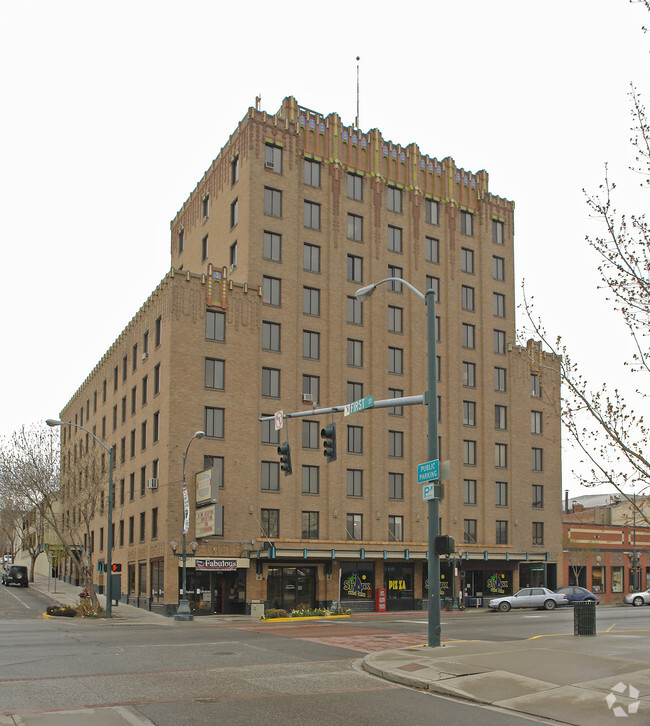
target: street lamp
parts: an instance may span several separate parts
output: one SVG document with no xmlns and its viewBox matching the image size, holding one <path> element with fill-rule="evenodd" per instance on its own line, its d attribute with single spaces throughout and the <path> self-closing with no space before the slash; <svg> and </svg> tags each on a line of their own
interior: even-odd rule
<svg viewBox="0 0 650 726">
<path fill-rule="evenodd" d="M 202 431 L 196 431 L 189 440 L 184 453 L 182 467 L 183 489 L 183 515 L 182 548 L 181 554 L 182 562 L 182 594 L 174 620 L 183 621 L 189 621 L 193 620 L 186 594 L 187 590 L 186 559 L 187 561 L 186 544 L 186 535 L 189 530 L 190 510 L 190 506 L 186 480 L 186 462 L 188 451 L 193 440 L 203 438 L 206 434 Z M 194 553 L 199 545 L 192 541 L 192 549 Z M 177 556 L 173 547 L 175 557 Z"/>
<path fill-rule="evenodd" d="M 428 447 L 427 451 L 428 461 L 438 460 L 437 396 L 435 291 L 429 288 L 424 295 L 407 281 L 397 277 L 390 277 L 359 289 L 355 294 L 356 299 L 362 301 L 370 297 L 378 286 L 386 282 L 394 282 L 404 285 L 425 302 L 427 313 L 427 391 L 425 395 L 425 401 L 427 405 L 428 431 Z M 439 533 L 439 502 L 438 497 L 428 500 L 428 647 L 437 647 L 441 645 L 440 580 L 440 558 L 435 549 L 435 541 Z"/>
<path fill-rule="evenodd" d="M 113 539 L 112 524 L 113 502 L 113 480 L 114 458 L 114 446 L 108 447 L 94 434 L 86 428 L 75 423 L 62 421 L 57 419 L 47 419 L 46 424 L 51 427 L 60 426 L 71 426 L 83 430 L 88 434 L 108 452 L 109 456 L 109 480 L 108 503 L 108 513 L 106 571 L 106 605 L 105 609 L 107 618 L 111 618 L 112 614 L 112 557 Z"/>
</svg>

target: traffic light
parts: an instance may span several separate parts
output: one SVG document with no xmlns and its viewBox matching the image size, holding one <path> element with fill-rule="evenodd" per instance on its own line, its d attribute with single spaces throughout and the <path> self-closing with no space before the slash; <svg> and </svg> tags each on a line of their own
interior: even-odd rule
<svg viewBox="0 0 650 726">
<path fill-rule="evenodd" d="M 455 542 L 454 538 L 448 535 L 436 536 L 434 545 L 435 549 L 435 553 L 438 555 L 444 555 L 453 554 L 455 551 Z"/>
<path fill-rule="evenodd" d="M 122 565 L 117 563 L 112 563 L 111 572 L 114 573 L 121 573 L 122 569 Z"/>
<path fill-rule="evenodd" d="M 281 445 L 277 447 L 277 451 L 280 455 L 281 469 L 286 477 L 292 473 L 291 457 L 290 446 L 288 441 Z"/>
<path fill-rule="evenodd" d="M 330 463 L 336 460 L 337 456 L 336 443 L 336 435 L 335 424 L 331 423 L 323 428 L 321 431 L 321 436 L 323 440 L 324 455 L 327 459 L 327 463 Z"/>
</svg>

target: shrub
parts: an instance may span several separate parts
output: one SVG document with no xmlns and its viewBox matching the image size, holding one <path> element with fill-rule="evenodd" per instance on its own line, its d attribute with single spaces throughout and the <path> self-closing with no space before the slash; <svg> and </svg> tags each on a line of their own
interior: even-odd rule
<svg viewBox="0 0 650 726">
<path fill-rule="evenodd" d="M 71 606 L 63 605 L 56 606 L 48 606 L 46 612 L 47 614 L 52 616 L 73 617 L 77 616 L 77 610 Z"/>
<path fill-rule="evenodd" d="M 292 610 L 291 617 L 321 617 L 327 615 L 328 611 L 322 608 L 318 608 L 314 609 L 310 609 Z"/>
<path fill-rule="evenodd" d="M 270 608 L 272 609 L 265 610 L 263 618 L 266 619 L 285 618 L 289 618 L 289 614 L 285 609 Z"/>
</svg>

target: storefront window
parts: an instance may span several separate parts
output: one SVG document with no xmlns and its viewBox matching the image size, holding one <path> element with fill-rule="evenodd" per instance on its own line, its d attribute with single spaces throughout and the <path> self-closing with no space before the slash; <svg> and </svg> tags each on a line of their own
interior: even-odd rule
<svg viewBox="0 0 650 726">
<path fill-rule="evenodd" d="M 592 591 L 595 593 L 600 593 L 605 592 L 606 581 L 605 580 L 605 568 L 601 566 L 594 566 L 592 569 Z"/>
<path fill-rule="evenodd" d="M 128 563 L 128 595 L 135 595 L 136 590 L 135 589 L 135 563 Z"/>
<path fill-rule="evenodd" d="M 267 599 L 271 608 L 280 608 L 290 611 L 296 609 L 305 609 L 314 608 L 316 604 L 316 567 L 269 567 L 267 575 Z"/>
<path fill-rule="evenodd" d="M 162 603 L 164 600 L 164 560 L 162 559 L 151 560 L 150 567 L 151 595 L 153 603 Z"/>
<path fill-rule="evenodd" d="M 391 610 L 412 609 L 414 605 L 414 591 L 413 587 L 414 573 L 414 566 L 411 564 L 386 564 L 384 568 L 384 574 L 387 598 L 387 609 Z"/>
<path fill-rule="evenodd" d="M 146 596 L 147 592 L 147 561 L 138 561 L 138 586 L 139 588 L 138 592 L 139 596 Z"/>
<path fill-rule="evenodd" d="M 365 600 L 374 598 L 374 564 L 366 562 L 345 562 L 341 564 L 341 600 Z"/>
<path fill-rule="evenodd" d="M 613 566 L 611 572 L 611 578 L 612 584 L 611 586 L 612 592 L 623 592 L 623 573 L 624 571 L 622 566 Z"/>
</svg>

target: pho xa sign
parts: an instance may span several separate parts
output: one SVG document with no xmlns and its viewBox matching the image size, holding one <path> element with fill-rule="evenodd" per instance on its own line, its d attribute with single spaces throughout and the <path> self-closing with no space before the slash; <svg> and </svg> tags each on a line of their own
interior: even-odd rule
<svg viewBox="0 0 650 726">
<path fill-rule="evenodd" d="M 205 470 L 196 474 L 195 478 L 196 506 L 199 507 L 210 504 L 215 504 L 218 500 L 218 491 L 221 481 L 221 470 L 218 466 Z"/>
<path fill-rule="evenodd" d="M 218 504 L 213 504 L 196 509 L 195 518 L 195 536 L 197 539 L 216 535 L 223 535 L 223 506 Z"/>
</svg>

